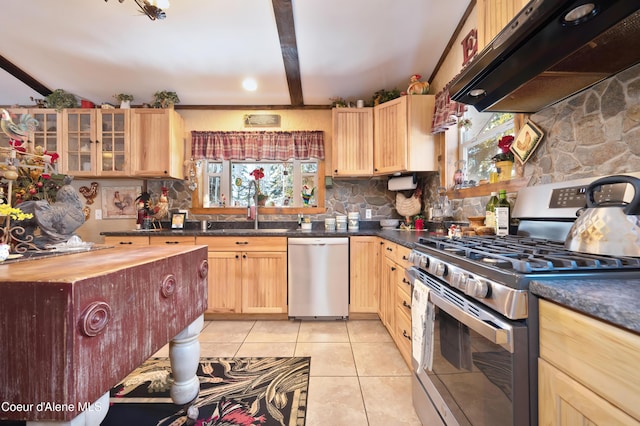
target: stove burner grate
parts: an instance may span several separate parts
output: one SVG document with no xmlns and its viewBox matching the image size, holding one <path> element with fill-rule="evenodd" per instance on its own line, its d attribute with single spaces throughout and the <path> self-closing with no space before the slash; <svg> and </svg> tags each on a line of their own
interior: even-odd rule
<svg viewBox="0 0 640 426">
<path fill-rule="evenodd" d="M 421 238 L 417 247 L 423 246 L 442 251 L 451 255 L 478 261 L 485 265 L 502 269 L 511 269 L 517 272 L 524 273 L 565 271 L 583 271 L 606 270 L 640 269 L 640 258 L 630 257 L 619 257 L 582 253 L 566 250 L 563 244 L 559 242 L 529 237 L 509 236 L 502 237 L 488 236 L 480 237 L 465 237 L 459 238 L 437 237 Z"/>
</svg>

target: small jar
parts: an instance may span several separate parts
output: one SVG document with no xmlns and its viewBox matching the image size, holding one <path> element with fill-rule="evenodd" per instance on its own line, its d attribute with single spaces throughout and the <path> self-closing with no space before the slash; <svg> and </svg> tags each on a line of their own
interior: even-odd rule
<svg viewBox="0 0 640 426">
<path fill-rule="evenodd" d="M 325 218 L 325 231 L 335 231 L 336 229 L 336 219 L 332 217 L 330 218 Z"/>
<path fill-rule="evenodd" d="M 347 231 L 347 216 L 345 215 L 337 215 L 336 218 L 336 230 L 339 231 Z"/>
<path fill-rule="evenodd" d="M 359 212 L 350 212 L 352 213 L 348 213 L 348 230 L 351 231 L 355 231 L 359 230 Z"/>
</svg>

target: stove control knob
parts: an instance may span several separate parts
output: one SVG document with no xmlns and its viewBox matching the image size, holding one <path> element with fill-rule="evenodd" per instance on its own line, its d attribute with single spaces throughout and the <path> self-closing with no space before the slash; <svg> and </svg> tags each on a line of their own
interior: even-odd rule
<svg viewBox="0 0 640 426">
<path fill-rule="evenodd" d="M 421 255 L 420 257 L 419 255 L 418 265 L 417 265 L 419 268 L 427 270 L 429 266 L 429 259 L 427 256 Z"/>
<path fill-rule="evenodd" d="M 447 268 L 446 264 L 440 262 L 436 265 L 435 266 L 435 275 L 440 277 L 444 277 L 447 273 Z"/>
<path fill-rule="evenodd" d="M 472 278 L 468 278 L 465 293 L 473 297 L 478 298 L 487 298 L 489 291 L 489 284 L 485 281 L 480 279 Z"/>
<path fill-rule="evenodd" d="M 414 251 L 410 252 L 408 261 L 412 264 L 416 266 L 418 266 L 417 260 L 418 256 Z"/>
<path fill-rule="evenodd" d="M 459 289 L 463 291 L 465 291 L 466 287 L 466 283 L 468 278 L 467 274 L 458 271 L 452 274 L 451 283 L 452 286 Z"/>
</svg>

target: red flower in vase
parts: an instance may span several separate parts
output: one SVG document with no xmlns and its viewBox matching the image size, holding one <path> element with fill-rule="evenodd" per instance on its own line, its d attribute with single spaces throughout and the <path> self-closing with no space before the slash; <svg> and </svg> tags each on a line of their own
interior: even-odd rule
<svg viewBox="0 0 640 426">
<path fill-rule="evenodd" d="M 255 180 L 259 180 L 263 178 L 264 176 L 264 168 L 255 168 L 250 174 Z"/>
<path fill-rule="evenodd" d="M 510 135 L 506 135 L 501 138 L 498 142 L 498 146 L 501 151 L 502 152 L 491 158 L 496 162 L 501 161 L 514 161 L 514 155 L 510 149 L 512 144 L 514 140 L 514 136 Z"/>
</svg>

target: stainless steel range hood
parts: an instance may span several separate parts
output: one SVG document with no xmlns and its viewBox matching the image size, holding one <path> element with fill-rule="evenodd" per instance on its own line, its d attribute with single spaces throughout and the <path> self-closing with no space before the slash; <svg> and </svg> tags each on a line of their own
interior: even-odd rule
<svg viewBox="0 0 640 426">
<path fill-rule="evenodd" d="M 453 100 L 474 106 L 479 111 L 536 112 L 640 62 L 640 3 L 636 0 L 532 0 L 507 26 L 454 80 L 449 89 Z"/>
</svg>

